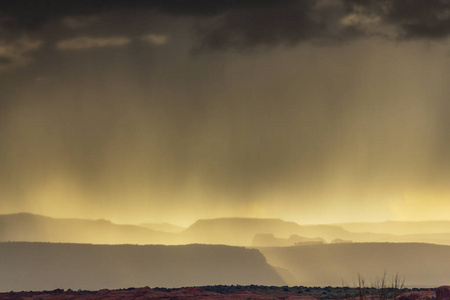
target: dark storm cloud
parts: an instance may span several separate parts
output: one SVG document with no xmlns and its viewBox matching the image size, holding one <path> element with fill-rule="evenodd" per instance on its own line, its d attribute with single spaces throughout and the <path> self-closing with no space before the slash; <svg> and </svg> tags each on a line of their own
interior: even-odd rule
<svg viewBox="0 0 450 300">
<path fill-rule="evenodd" d="M 203 46 L 210 48 L 223 48 L 232 47 L 241 48 L 252 47 L 260 45 L 272 45 L 283 44 L 294 45 L 301 41 L 309 40 L 315 38 L 331 36 L 330 20 L 334 20 L 337 13 L 340 8 L 339 5 L 330 5 L 336 12 L 333 12 L 326 8 L 317 8 L 317 1 L 292 1 L 281 3 L 275 6 L 253 7 L 243 9 L 231 10 L 221 15 L 219 19 L 199 25 L 199 30 L 203 35 Z"/>
<path fill-rule="evenodd" d="M 286 0 L 250 1 L 213 1 L 205 0 L 189 1 L 179 0 L 167 1 L 163 0 L 145 1 L 96 1 L 80 0 L 76 1 L 66 0 L 55 1 L 49 0 L 25 0 L 19 1 L 7 0 L 0 3 L 0 21 L 4 29 L 13 30 L 33 30 L 50 20 L 73 16 L 88 16 L 108 12 L 145 11 L 154 11 L 173 16 L 194 16 L 198 21 L 198 32 L 202 38 L 201 45 L 206 48 L 220 49 L 233 48 L 250 48 L 261 45 L 293 45 L 305 41 L 337 41 L 346 40 L 361 36 L 381 35 L 393 38 L 408 39 L 423 38 L 436 39 L 448 37 L 450 30 L 450 0 L 313 0 L 291 1 Z"/>
<path fill-rule="evenodd" d="M 450 33 L 450 0 L 426 0 L 428 1 L 418 0 L 346 0 L 349 9 L 354 11 L 363 10 L 370 14 L 379 16 L 383 21 L 396 27 L 399 32 L 399 37 L 408 39 L 423 38 L 438 39 L 447 37 Z"/>
<path fill-rule="evenodd" d="M 284 2 L 290 2 L 285 0 L 277 1 L 258 0 L 246 1 L 220 1 L 198 0 L 194 1 L 176 0 L 169 1 L 163 0 L 153 0 L 149 1 L 141 0 L 128 1 L 116 0 L 100 0 L 96 1 L 84 0 L 73 1 L 71 0 L 62 0 L 58 1 L 50 0 L 25 0 L 21 1 L 9 0 L 1 1 L 0 8 L 0 19 L 3 25 L 12 29 L 17 28 L 33 29 L 41 25 L 50 19 L 76 15 L 88 15 L 114 11 L 139 10 L 154 10 L 173 15 L 206 15 L 211 16 L 231 9 L 250 8 L 256 6 L 272 6 Z"/>
<path fill-rule="evenodd" d="M 204 36 L 203 45 L 209 48 L 250 48 L 261 45 L 266 46 L 282 44 L 287 45 L 294 45 L 304 41 L 333 42 L 374 35 L 398 39 L 439 39 L 447 37 L 450 33 L 450 0 L 434 0 L 428 1 L 416 0 L 375 0 L 371 1 L 361 0 L 330 1 L 324 0 L 306 0 L 304 1 L 287 1 L 272 7 L 252 7 L 230 10 L 223 13 L 219 19 L 199 27 Z"/>
<path fill-rule="evenodd" d="M 0 70 L 12 68 L 28 64 L 31 60 L 29 53 L 37 50 L 42 46 L 43 42 L 38 40 L 34 40 L 23 38 L 8 43 L 0 40 Z"/>
<path fill-rule="evenodd" d="M 13 63 L 13 59 L 9 57 L 0 56 L 0 65 L 9 65 Z"/>
</svg>

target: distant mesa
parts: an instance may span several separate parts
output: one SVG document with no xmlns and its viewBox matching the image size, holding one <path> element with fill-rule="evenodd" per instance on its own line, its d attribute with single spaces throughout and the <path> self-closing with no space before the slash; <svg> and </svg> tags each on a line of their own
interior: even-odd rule
<svg viewBox="0 0 450 300">
<path fill-rule="evenodd" d="M 295 235 L 291 235 L 289 239 L 291 241 L 293 241 L 295 246 L 306 245 L 315 245 L 324 244 L 328 243 L 323 239 L 319 237 L 311 238 L 299 237 L 301 236 Z"/>
<path fill-rule="evenodd" d="M 288 238 L 279 238 L 272 234 L 256 234 L 252 242 L 252 247 L 283 247 L 299 245 L 325 244 L 326 242 L 325 240 L 319 237 L 314 238 L 310 238 L 302 237 L 296 234 L 292 235 Z"/>
<path fill-rule="evenodd" d="M 327 242 L 339 241 L 340 240 L 347 242 L 351 241 L 356 243 L 379 242 L 424 243 L 430 243 L 446 245 L 450 245 L 450 225 L 447 229 L 447 232 L 440 233 L 397 235 L 385 233 L 359 232 L 352 232 L 335 225 L 300 225 L 294 222 L 289 222 L 278 219 L 234 218 L 219 218 L 217 219 L 211 219 L 199 220 L 187 228 L 181 235 L 185 242 L 190 242 L 214 244 L 224 244 L 240 246 L 253 246 L 258 245 L 262 246 L 264 243 L 276 245 L 276 244 L 285 246 L 292 245 L 289 238 L 293 235 L 308 239 L 322 239 Z M 254 238 L 258 235 L 269 235 L 267 236 L 258 236 L 256 242 Z M 274 238 L 286 240 L 274 240 Z"/>
<path fill-rule="evenodd" d="M 185 230 L 184 237 L 191 241 L 202 243 L 238 245 L 249 246 L 253 246 L 254 242 L 255 236 L 262 234 L 271 234 L 278 238 L 284 239 L 288 239 L 293 235 L 308 239 L 316 239 L 318 236 L 325 240 L 331 240 L 337 238 L 347 238 L 352 236 L 352 233 L 336 226 L 324 225 L 300 225 L 294 222 L 289 222 L 278 219 L 237 218 L 220 218 L 214 219 L 199 220 Z M 296 242 L 290 241 L 288 243 L 292 245 Z"/>
<path fill-rule="evenodd" d="M 61 219 L 26 213 L 14 214 L 0 215 L 0 241 L 56 242 L 79 243 L 112 244 L 171 244 L 176 242 L 176 235 L 172 233 L 162 232 L 133 225 L 123 225 L 115 224 L 107 220 Z"/>
<path fill-rule="evenodd" d="M 60 242 L 73 243 L 116 244 L 161 244 L 174 245 L 195 243 L 210 244 L 222 244 L 236 246 L 261 247 L 305 245 L 326 243 L 397 242 L 403 243 L 410 242 L 430 243 L 446 245 L 450 245 L 450 226 L 447 232 L 398 235 L 383 233 L 361 232 L 352 232 L 335 225 L 303 225 L 278 219 L 238 218 L 224 218 L 199 220 L 187 228 L 180 227 L 170 224 L 144 223 L 139 226 L 116 224 L 107 220 L 64 219 L 47 217 L 28 213 L 0 215 L 0 241 Z M 426 226 L 431 230 L 434 223 L 432 222 Z M 435 226 L 439 226 L 446 222 L 442 221 Z M 435 231 L 444 230 L 436 227 Z M 401 224 L 395 223 L 399 228 Z"/>
</svg>

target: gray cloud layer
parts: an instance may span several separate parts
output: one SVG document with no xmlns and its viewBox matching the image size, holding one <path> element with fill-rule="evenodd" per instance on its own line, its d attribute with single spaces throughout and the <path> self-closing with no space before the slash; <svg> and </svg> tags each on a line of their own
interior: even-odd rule
<svg viewBox="0 0 450 300">
<path fill-rule="evenodd" d="M 30 53 L 37 50 L 42 46 L 43 42 L 39 40 L 33 40 L 26 38 L 22 38 L 9 42 L 7 42 L 0 40 L 0 70 L 5 70 L 26 65 L 31 61 Z"/>
<path fill-rule="evenodd" d="M 415 39 L 419 38 L 432 39 L 439 39 L 447 37 L 450 33 L 450 0 L 416 1 L 388 0 L 360 1 L 356 0 L 334 1 L 323 0 L 319 1 L 312 0 L 310 1 L 286 1 L 273 6 L 252 7 L 232 10 L 222 13 L 218 19 L 213 23 L 200 27 L 200 31 L 205 34 L 203 44 L 211 48 L 247 48 L 262 45 L 275 45 L 279 44 L 292 45 L 306 41 L 333 42 L 375 35 L 398 39 Z"/>
<path fill-rule="evenodd" d="M 56 48 L 60 50 L 80 50 L 110 47 L 121 47 L 126 45 L 132 41 L 128 38 L 124 37 L 95 38 L 84 36 L 73 38 L 71 39 L 63 40 L 57 43 Z"/>
<path fill-rule="evenodd" d="M 313 0 L 291 1 L 286 0 L 258 1 L 179 1 L 89 1 L 85 0 L 75 1 L 63 0 L 59 1 L 33 0 L 20 1 L 6 0 L 0 3 L 0 32 L 4 33 L 5 38 L 0 41 L 4 44 L 13 42 L 19 36 L 26 37 L 34 34 L 47 23 L 62 24 L 68 29 L 77 30 L 84 30 L 99 20 L 98 15 L 111 13 L 122 14 L 133 12 L 144 12 L 157 13 L 167 16 L 185 16 L 192 17 L 199 41 L 193 50 L 218 50 L 237 49 L 242 51 L 259 47 L 269 47 L 279 45 L 291 46 L 304 42 L 312 42 L 322 44 L 336 43 L 364 37 L 377 36 L 398 40 L 425 39 L 444 39 L 450 35 L 450 0 Z M 56 42 L 57 49 L 90 48 L 108 45 L 124 46 L 131 37 L 121 37 L 122 34 L 111 33 L 107 35 L 95 35 L 84 41 L 69 35 Z M 0 63 L 3 69 L 24 66 L 32 59 L 29 55 L 25 60 L 23 54 L 14 54 L 0 53 Z M 162 35 L 147 35 L 150 30 L 134 19 L 136 29 L 142 27 L 137 36 L 147 36 L 146 40 L 156 45 L 164 44 L 167 40 L 161 39 Z M 116 35 L 126 40 L 111 41 Z M 110 23 L 110 27 L 120 31 L 120 27 Z"/>
<path fill-rule="evenodd" d="M 308 40 L 344 40 L 362 36 L 377 34 L 404 39 L 414 39 L 418 38 L 439 39 L 447 37 L 450 33 L 450 0 L 442 0 L 313 0 L 291 1 L 284 0 L 260 1 L 176 1 L 89 1 L 83 0 L 77 1 L 63 0 L 59 1 L 29 0 L 17 1 L 7 0 L 0 3 L 0 25 L 9 30 L 32 30 L 52 19 L 65 18 L 67 23 L 67 17 L 84 17 L 105 12 L 141 10 L 158 11 L 168 15 L 182 15 L 198 17 L 199 22 L 198 29 L 203 38 L 202 45 L 211 48 L 243 48 L 261 45 L 271 45 L 282 44 L 291 45 Z"/>
</svg>

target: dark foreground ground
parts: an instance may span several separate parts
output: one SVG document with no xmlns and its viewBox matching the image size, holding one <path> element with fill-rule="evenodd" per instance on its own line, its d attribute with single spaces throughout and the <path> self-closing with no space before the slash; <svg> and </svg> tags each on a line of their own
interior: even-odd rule
<svg viewBox="0 0 450 300">
<path fill-rule="evenodd" d="M 52 291 L 30 292 L 18 292 L 0 293 L 0 299 L 36 299 L 125 299 L 172 299 L 170 300 L 184 299 L 293 299 L 311 300 L 318 299 L 323 299 L 372 300 L 378 299 L 383 300 L 395 299 L 402 300 L 450 300 L 450 286 L 443 286 L 438 288 L 424 289 L 412 288 L 414 289 L 383 289 L 367 288 L 363 289 L 355 288 L 331 287 L 291 287 L 261 286 L 254 285 L 246 286 L 220 286 L 191 287 L 178 289 L 152 288 L 147 287 L 141 288 L 134 288 L 115 290 L 109 290 L 105 289 L 98 291 L 77 291 L 57 289 Z"/>
</svg>

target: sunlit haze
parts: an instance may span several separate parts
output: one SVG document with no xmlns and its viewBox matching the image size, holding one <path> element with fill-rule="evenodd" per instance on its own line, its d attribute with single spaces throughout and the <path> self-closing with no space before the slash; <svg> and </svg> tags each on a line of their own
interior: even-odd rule
<svg viewBox="0 0 450 300">
<path fill-rule="evenodd" d="M 185 227 L 200 219 L 227 217 L 279 218 L 301 224 L 397 220 L 447 220 L 450 209 L 450 24 L 450 6 L 448 1 L 378 1 L 339 0 L 271 1 L 199 1 L 188 5 L 181 1 L 60 1 L 44 6 L 42 1 L 9 1 L 2 1 L 0 15 L 0 214 L 27 212 L 60 218 L 104 219 L 123 224 L 158 223 L 167 222 Z"/>
</svg>

